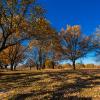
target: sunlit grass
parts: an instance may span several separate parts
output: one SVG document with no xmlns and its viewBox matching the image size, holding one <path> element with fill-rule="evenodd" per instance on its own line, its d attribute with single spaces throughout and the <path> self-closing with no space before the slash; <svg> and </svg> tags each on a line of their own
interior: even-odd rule
<svg viewBox="0 0 100 100">
<path fill-rule="evenodd" d="M 29 71 L 22 71 L 4 72 L 0 73 L 1 74 L 0 81 L 0 100 L 19 100 L 23 99 L 26 100 L 30 100 L 34 99 L 35 100 L 44 100 L 58 98 L 64 98 L 72 96 L 83 97 L 100 98 L 100 76 L 99 69 L 95 70 L 89 70 L 92 71 L 88 73 L 88 70 L 80 70 L 72 71 L 74 70 L 57 69 L 51 70 L 53 69 L 46 69 L 48 70 L 35 71 L 37 70 Z M 85 73 L 85 72 L 87 72 L 86 76 Z"/>
</svg>

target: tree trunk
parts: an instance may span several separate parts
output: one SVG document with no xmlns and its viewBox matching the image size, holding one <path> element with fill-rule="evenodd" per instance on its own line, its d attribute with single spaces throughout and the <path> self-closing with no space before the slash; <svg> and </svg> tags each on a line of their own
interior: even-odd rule
<svg viewBox="0 0 100 100">
<path fill-rule="evenodd" d="M 53 64 L 53 68 L 54 70 L 54 66 Z"/>
<path fill-rule="evenodd" d="M 38 71 L 38 64 L 36 64 L 36 67 Z"/>
<path fill-rule="evenodd" d="M 43 68 L 42 67 L 42 52 L 40 47 L 39 54 L 39 62 L 40 64 L 39 69 Z"/>
<path fill-rule="evenodd" d="M 43 63 L 43 64 L 42 67 L 43 65 L 42 69 L 45 69 L 45 63 Z"/>
<path fill-rule="evenodd" d="M 73 69 L 76 70 L 75 61 L 74 59 L 73 64 Z"/>
<path fill-rule="evenodd" d="M 14 65 L 14 70 L 16 70 L 16 66 L 18 65 Z"/>
<path fill-rule="evenodd" d="M 13 66 L 11 66 L 11 71 L 13 71 Z"/>
<path fill-rule="evenodd" d="M 14 64 L 12 62 L 11 67 L 11 71 L 13 71 L 13 66 Z"/>
<path fill-rule="evenodd" d="M 52 68 L 54 69 L 55 64 L 54 63 L 52 60 Z"/>
<path fill-rule="evenodd" d="M 42 66 L 42 61 L 40 59 L 40 67 L 39 67 L 41 70 Z"/>
<path fill-rule="evenodd" d="M 31 67 L 30 65 L 30 69 L 31 71 Z"/>
<path fill-rule="evenodd" d="M 6 70 L 8 65 L 6 63 L 5 68 Z"/>
<path fill-rule="evenodd" d="M 2 70 L 3 68 L 2 64 L 1 66 L 0 66 Z"/>
</svg>

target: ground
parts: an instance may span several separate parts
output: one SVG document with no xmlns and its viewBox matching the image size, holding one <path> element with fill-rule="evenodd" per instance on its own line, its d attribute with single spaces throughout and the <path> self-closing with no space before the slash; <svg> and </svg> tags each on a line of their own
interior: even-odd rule
<svg viewBox="0 0 100 100">
<path fill-rule="evenodd" d="M 28 71 L 30 70 L 24 71 L 14 71 L 4 72 L 0 72 L 0 100 L 100 100 L 100 69 L 80 69 L 75 71 L 66 69 L 46 69 L 48 70 L 35 71 L 37 70 Z"/>
</svg>

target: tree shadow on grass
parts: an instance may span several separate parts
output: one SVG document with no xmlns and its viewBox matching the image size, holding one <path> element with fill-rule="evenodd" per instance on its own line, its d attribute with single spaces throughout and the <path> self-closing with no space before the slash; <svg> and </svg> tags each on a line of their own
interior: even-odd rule
<svg viewBox="0 0 100 100">
<path fill-rule="evenodd" d="M 26 72 L 18 73 L 14 72 L 16 73 L 0 73 L 0 83 L 6 83 L 13 82 L 17 82 L 20 78 L 20 80 L 23 79 L 23 80 L 26 79 L 29 81 L 30 80 L 31 81 L 29 77 L 40 75 L 47 74 L 51 77 L 54 76 L 60 76 L 58 75 L 64 76 L 65 74 L 69 74 L 73 72 L 71 71 L 67 71 L 69 70 L 65 71 L 67 70 L 60 72 L 37 72 L 33 73 L 35 72 L 31 73 L 33 72 L 29 73 L 24 73 Z M 33 78 L 35 79 L 31 78 L 32 79 L 34 80 L 32 81 L 40 80 L 42 78 L 38 79 L 40 78 Z M 74 71 L 73 73 L 75 73 Z M 4 78 L 4 76 L 5 76 L 5 77 Z"/>
<path fill-rule="evenodd" d="M 25 100 L 25 98 L 30 97 L 34 95 L 33 93 L 28 93 L 26 94 L 19 94 L 14 97 L 13 97 L 7 100 Z"/>
<path fill-rule="evenodd" d="M 77 93 L 82 91 L 82 89 L 86 89 L 91 88 L 95 86 L 100 86 L 100 82 L 93 82 L 93 80 L 100 79 L 100 77 L 98 76 L 94 77 L 92 79 L 92 77 L 88 79 L 85 79 L 77 78 L 75 83 L 73 84 L 63 84 L 62 87 L 58 88 L 55 92 L 54 90 L 51 100 L 92 100 L 92 97 L 87 98 L 83 97 L 72 96 L 68 96 L 67 94 L 71 94 L 70 95 L 74 93 Z"/>
<path fill-rule="evenodd" d="M 47 97 L 45 97 L 42 99 L 43 98 L 37 100 L 41 100 L 92 100 L 92 97 L 83 97 L 73 96 L 63 97 L 65 96 L 61 93 L 58 95 L 54 94 L 56 95 L 51 98 Z M 26 94 L 19 94 L 15 97 L 8 99 L 9 100 L 25 100 L 25 99 L 34 95 L 34 93 L 28 93 Z M 28 99 L 31 100 L 35 100 L 37 99 Z"/>
<path fill-rule="evenodd" d="M 58 81 L 62 82 L 62 85 L 57 88 L 57 89 L 53 91 L 49 91 L 47 90 L 45 91 L 41 89 L 42 90 L 37 92 L 35 91 L 31 91 L 30 93 L 22 94 L 18 94 L 8 100 L 25 100 L 25 98 L 30 97 L 38 96 L 37 97 L 40 95 L 43 95 L 47 93 L 51 94 L 52 96 L 49 98 L 52 100 L 92 100 L 92 98 L 90 97 L 88 98 L 75 96 L 71 96 L 72 92 L 73 93 L 81 92 L 83 88 L 91 88 L 95 86 L 100 85 L 100 82 L 94 80 L 100 79 L 100 76 L 93 76 L 93 75 L 91 76 L 90 74 L 86 74 L 90 77 L 85 79 L 80 78 L 83 76 L 87 77 L 86 76 L 84 72 L 72 71 L 66 70 L 68 71 L 64 70 L 66 71 L 58 72 L 41 72 L 26 74 L 27 73 L 16 74 L 18 75 L 14 74 L 14 76 L 10 76 L 8 79 L 8 81 L 5 77 L 6 82 L 10 82 L 12 81 L 14 82 L 16 80 L 16 82 L 18 82 L 18 80 L 21 82 L 19 83 L 24 85 L 22 86 L 26 85 L 24 84 L 25 80 L 27 80 L 26 83 L 30 85 L 31 84 L 36 81 L 41 80 L 42 80 L 41 75 L 43 74 L 47 74 L 50 78 L 54 78 L 54 80 L 52 81 L 56 82 L 54 81 Z M 75 73 L 79 75 L 81 75 L 75 78 L 75 83 L 71 84 L 69 84 L 65 82 L 63 82 L 63 78 L 65 74 L 67 78 L 67 74 L 68 75 L 72 73 Z M 28 78 L 26 77 L 31 77 L 35 75 L 36 77 L 36 75 L 40 75 L 40 77 L 32 78 Z M 41 100 L 48 100 L 48 97 L 43 97 L 43 99 Z M 50 83 L 44 83 L 45 87 L 46 86 L 49 84 L 52 84 Z M 71 94 L 66 96 L 65 95 L 65 94 Z M 18 79 L 24 79 L 22 81 L 20 80 Z M 14 79 L 13 77 L 15 77 L 15 78 L 16 79 L 15 80 L 12 79 Z M 42 77 L 45 78 L 46 78 L 46 76 Z M 66 78 L 65 80 L 67 80 Z M 24 75 L 21 75 L 22 74 Z"/>
<path fill-rule="evenodd" d="M 52 100 L 92 100 L 92 97 L 84 97 L 72 96 L 64 97 L 62 93 L 62 96 L 61 93 L 58 97 L 58 95 L 53 97 L 54 98 L 49 99 Z"/>
<path fill-rule="evenodd" d="M 52 91 L 47 91 L 49 92 L 45 91 L 41 91 L 35 92 L 36 91 L 31 91 L 31 93 L 19 94 L 15 96 L 14 96 L 11 98 L 7 100 L 24 100 L 29 97 L 32 99 L 28 99 L 31 100 L 42 100 L 40 99 L 44 100 L 48 100 L 48 97 L 44 96 L 44 98 L 41 98 L 38 96 L 43 95 L 47 93 L 52 93 Z M 30 97 L 35 96 L 37 98 L 39 99 L 34 99 L 32 98 Z"/>
</svg>

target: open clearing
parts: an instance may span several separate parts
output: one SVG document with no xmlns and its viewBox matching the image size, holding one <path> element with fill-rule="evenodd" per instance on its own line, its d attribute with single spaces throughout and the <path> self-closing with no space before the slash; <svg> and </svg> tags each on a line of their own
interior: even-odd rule
<svg viewBox="0 0 100 100">
<path fill-rule="evenodd" d="M 0 100 L 100 100 L 100 69 L 82 69 L 74 71 L 65 69 L 49 69 L 47 70 L 43 70 L 39 71 L 33 70 L 35 71 L 18 71 L 10 72 L 12 71 L 6 72 L 0 72 Z"/>
</svg>

